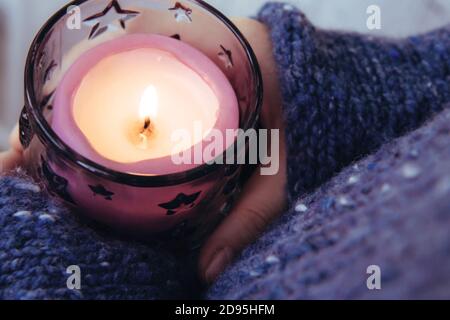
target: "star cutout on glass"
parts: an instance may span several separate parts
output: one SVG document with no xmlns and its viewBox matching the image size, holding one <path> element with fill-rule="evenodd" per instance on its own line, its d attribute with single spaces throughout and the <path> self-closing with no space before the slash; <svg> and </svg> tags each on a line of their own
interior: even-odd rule
<svg viewBox="0 0 450 320">
<path fill-rule="evenodd" d="M 57 63 L 53 60 L 52 60 L 49 65 L 46 69 L 44 73 L 44 82 L 49 81 L 54 70 L 57 66 Z"/>
<path fill-rule="evenodd" d="M 100 185 L 93 186 L 89 185 L 89 187 L 94 194 L 94 196 L 96 196 L 98 195 L 102 197 L 106 200 L 108 201 L 112 201 L 113 200 L 112 198 L 114 195 L 114 193 L 110 191 L 107 190 L 104 186 Z"/>
<path fill-rule="evenodd" d="M 170 11 L 174 11 L 175 13 L 174 15 L 177 22 L 184 22 L 191 23 L 192 21 L 192 16 L 191 18 L 192 10 L 193 9 L 188 8 L 181 4 L 182 3 L 177 2 L 174 7 L 167 9 Z"/>
<path fill-rule="evenodd" d="M 226 184 L 223 190 L 224 195 L 228 196 L 229 195 L 231 194 L 238 188 L 240 180 L 240 176 L 238 175 L 236 175 L 236 176 L 230 179 Z"/>
<path fill-rule="evenodd" d="M 231 211 L 231 210 L 233 206 L 233 201 L 231 200 L 227 201 L 226 201 L 219 210 L 219 214 L 223 216 L 223 217 L 227 217 Z"/>
<path fill-rule="evenodd" d="M 117 0 L 112 0 L 108 5 L 102 12 L 93 15 L 83 20 L 86 24 L 92 27 L 91 31 L 89 35 L 89 39 L 93 39 L 102 34 L 110 27 L 113 27 L 115 22 L 118 21 L 122 29 L 126 29 L 126 21 L 127 21 L 139 15 L 139 11 L 128 10 L 122 8 Z M 114 8 L 115 14 L 109 14 Z"/>
<path fill-rule="evenodd" d="M 45 107 L 49 107 L 49 103 L 53 97 L 56 90 L 54 90 L 48 94 L 44 96 L 40 104 L 40 107 L 42 111 Z"/>
<path fill-rule="evenodd" d="M 31 142 L 33 135 L 33 131 L 29 122 L 29 116 L 24 106 L 19 121 L 19 129 L 20 127 L 19 134 L 19 138 L 23 148 L 26 149 L 29 145 Z"/>
<path fill-rule="evenodd" d="M 37 59 L 38 63 L 38 69 L 41 70 L 44 68 L 46 62 L 47 56 L 46 52 L 44 51 L 42 51 L 39 55 Z"/>
<path fill-rule="evenodd" d="M 52 55 L 45 51 L 44 50 L 40 52 L 39 51 L 37 60 L 38 62 L 38 68 L 40 71 L 47 65 L 48 59 Z M 42 48 L 51 48 L 54 46 L 50 44 L 49 43 L 49 42 L 53 34 L 54 30 L 53 28 L 46 36 L 41 45 Z"/>
<path fill-rule="evenodd" d="M 233 67 L 234 65 L 232 54 L 231 50 L 226 49 L 223 45 L 220 45 L 221 50 L 222 51 L 218 53 L 219 58 L 225 63 L 225 67 L 228 69 Z"/>
<path fill-rule="evenodd" d="M 41 157 L 42 166 L 41 170 L 43 175 L 47 181 L 50 190 L 54 192 L 64 200 L 70 203 L 75 204 L 73 199 L 68 191 L 68 180 L 56 174 L 52 169 L 45 159 Z"/>
<path fill-rule="evenodd" d="M 158 206 L 160 207 L 167 210 L 167 215 L 170 216 L 174 215 L 181 212 L 186 211 L 195 207 L 195 202 L 198 198 L 200 196 L 201 192 L 197 192 L 197 193 L 190 195 L 185 195 L 184 193 L 180 193 L 175 199 L 167 203 L 161 204 Z"/>
</svg>

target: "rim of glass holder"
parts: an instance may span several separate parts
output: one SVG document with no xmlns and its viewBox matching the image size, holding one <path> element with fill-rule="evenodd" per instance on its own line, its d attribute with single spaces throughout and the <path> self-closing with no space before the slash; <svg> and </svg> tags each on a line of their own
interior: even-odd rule
<svg viewBox="0 0 450 320">
<path fill-rule="evenodd" d="M 33 67 L 36 61 L 38 48 L 52 27 L 66 14 L 69 7 L 75 5 L 80 5 L 91 0 L 73 0 L 50 17 L 39 31 L 32 43 L 27 56 L 25 68 L 25 108 L 30 115 L 29 120 L 35 122 L 35 126 L 32 125 L 34 132 L 46 147 L 52 146 L 56 148 L 59 155 L 63 156 L 66 160 L 86 170 L 95 175 L 105 179 L 123 184 L 139 187 L 163 187 L 186 183 L 218 170 L 224 164 L 204 164 L 184 172 L 164 175 L 147 176 L 121 172 L 110 169 L 84 157 L 68 146 L 52 129 L 42 113 L 33 107 L 38 105 L 35 95 L 33 83 L 34 75 Z M 255 86 L 256 104 L 254 111 L 244 130 L 255 128 L 258 122 L 263 100 L 263 82 L 260 67 L 256 56 L 248 41 L 234 24 L 226 16 L 209 4 L 202 0 L 187 0 L 201 7 L 213 15 L 229 29 L 239 42 L 244 50 L 249 61 Z M 239 147 L 236 140 L 232 145 L 215 159 L 226 159 L 227 150 Z"/>
</svg>

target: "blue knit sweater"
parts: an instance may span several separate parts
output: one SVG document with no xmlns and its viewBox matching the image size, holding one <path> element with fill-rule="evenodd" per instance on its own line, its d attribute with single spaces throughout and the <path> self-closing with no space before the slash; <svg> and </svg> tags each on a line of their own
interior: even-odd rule
<svg viewBox="0 0 450 320">
<path fill-rule="evenodd" d="M 207 292 L 203 292 L 195 276 L 195 257 L 174 251 L 161 243 L 148 244 L 120 238 L 98 227 L 91 227 L 71 213 L 21 172 L 0 178 L 0 298 L 5 299 L 164 299 L 187 298 L 233 299 L 362 298 L 450 298 L 450 138 L 450 111 L 445 111 L 445 104 L 450 101 L 450 26 L 428 34 L 397 41 L 318 30 L 297 9 L 279 3 L 265 5 L 259 17 L 271 30 L 283 93 L 288 151 L 288 190 L 291 208 L 254 245 L 250 246 Z M 66 285 L 67 277 L 66 268 L 77 264 L 82 270 L 82 290 L 69 290 Z M 371 264 L 381 267 L 382 290 L 367 290 L 366 271 Z"/>
</svg>

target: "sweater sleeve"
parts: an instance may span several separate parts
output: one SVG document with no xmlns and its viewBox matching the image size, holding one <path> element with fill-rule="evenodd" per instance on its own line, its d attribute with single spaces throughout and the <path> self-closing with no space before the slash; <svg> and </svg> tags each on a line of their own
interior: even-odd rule
<svg viewBox="0 0 450 320">
<path fill-rule="evenodd" d="M 237 262 L 225 272 L 209 291 L 208 298 L 215 300 L 221 299 L 252 300 L 289 299 L 356 299 L 450 299 L 450 235 L 448 231 L 450 226 L 450 138 L 450 110 L 445 110 L 419 129 L 381 147 L 378 151 L 343 170 L 327 184 L 310 194 L 303 196 L 296 207 L 291 209 L 254 244 L 245 250 Z M 368 290 L 369 266 L 378 266 L 381 273 L 381 290 Z"/>
<path fill-rule="evenodd" d="M 450 101 L 450 28 L 445 28 L 428 34 L 400 40 L 376 38 L 362 35 L 324 31 L 316 29 L 303 14 L 292 6 L 280 3 L 268 3 L 260 12 L 259 19 L 269 27 L 273 41 L 274 53 L 278 66 L 283 98 L 288 150 L 288 181 L 289 197 L 292 202 L 300 195 L 313 189 L 329 179 L 345 166 L 371 152 L 390 140 L 418 127 L 433 114 L 441 110 L 445 102 Z"/>
<path fill-rule="evenodd" d="M 21 174 L 0 177 L 0 300 L 21 299 L 137 299 L 191 299 L 198 294 L 195 288 L 195 266 L 191 260 L 158 242 L 144 243 L 114 235 L 98 227 L 94 229 L 88 224 L 48 195 L 40 186 Z M 81 286 L 73 288 L 67 284 L 77 284 L 77 275 Z M 80 267 L 77 272 L 73 266 Z"/>
</svg>

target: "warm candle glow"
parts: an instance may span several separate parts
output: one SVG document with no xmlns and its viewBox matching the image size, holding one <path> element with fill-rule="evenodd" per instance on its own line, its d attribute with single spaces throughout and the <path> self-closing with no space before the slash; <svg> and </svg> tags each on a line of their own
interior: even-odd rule
<svg viewBox="0 0 450 320">
<path fill-rule="evenodd" d="M 153 85 L 149 85 L 146 89 L 143 94 L 140 102 L 139 113 L 140 119 L 145 122 L 149 121 L 147 120 L 153 121 L 156 119 L 158 112 L 158 95 L 156 89 Z"/>
<path fill-rule="evenodd" d="M 196 167 L 197 163 L 182 165 L 173 162 L 172 156 L 184 152 L 193 154 L 196 148 L 203 151 L 203 141 L 214 139 L 209 136 L 213 129 L 218 130 L 225 135 L 225 129 L 239 127 L 239 112 L 236 96 L 227 78 L 215 64 L 200 52 L 180 41 L 161 36 L 144 34 L 146 35 L 128 35 L 103 44 L 83 54 L 71 67 L 65 76 L 55 95 L 55 104 L 52 122 L 53 128 L 67 144 L 72 146 L 81 154 L 100 164 L 117 171 L 138 174 L 162 175 L 180 172 Z M 173 135 L 182 132 L 188 138 L 184 139 L 178 135 Z"/>
<path fill-rule="evenodd" d="M 148 139 L 150 139 L 154 126 L 154 120 L 156 119 L 158 112 L 158 97 L 156 89 L 153 85 L 149 85 L 145 90 L 140 100 L 139 113 L 140 120 L 143 125 L 141 132 L 139 134 L 140 141 L 139 148 L 144 149 L 144 150 L 148 148 Z"/>
</svg>

